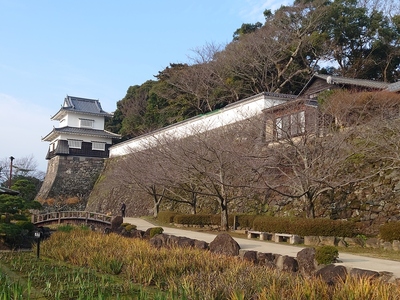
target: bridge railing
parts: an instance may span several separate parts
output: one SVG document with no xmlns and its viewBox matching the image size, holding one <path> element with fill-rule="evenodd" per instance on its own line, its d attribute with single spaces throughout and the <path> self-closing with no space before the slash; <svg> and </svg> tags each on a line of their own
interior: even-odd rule
<svg viewBox="0 0 400 300">
<path fill-rule="evenodd" d="M 62 211 L 58 212 L 52 212 L 41 214 L 32 214 L 32 223 L 34 224 L 50 222 L 58 221 L 59 224 L 64 220 L 73 219 L 78 220 L 91 221 L 95 221 L 108 224 L 111 224 L 112 216 L 94 212 L 80 211 Z"/>
</svg>

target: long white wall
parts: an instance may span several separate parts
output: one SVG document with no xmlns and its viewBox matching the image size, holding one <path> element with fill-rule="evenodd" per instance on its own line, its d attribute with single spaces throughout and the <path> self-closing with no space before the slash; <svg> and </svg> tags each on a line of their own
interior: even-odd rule
<svg viewBox="0 0 400 300">
<path fill-rule="evenodd" d="M 150 133 L 129 140 L 110 147 L 110 157 L 122 156 L 137 151 L 144 150 L 156 145 L 161 141 L 167 139 L 183 138 L 194 134 L 195 133 L 200 133 L 228 125 L 262 114 L 262 110 L 268 108 L 275 106 L 294 99 L 295 98 L 288 95 L 262 93 L 231 104 L 219 110 L 215 111 L 180 122 L 160 129 Z"/>
</svg>

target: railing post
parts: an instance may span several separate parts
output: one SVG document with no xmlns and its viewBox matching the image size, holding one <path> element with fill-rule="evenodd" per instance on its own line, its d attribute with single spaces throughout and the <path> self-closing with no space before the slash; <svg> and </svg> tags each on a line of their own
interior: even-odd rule
<svg viewBox="0 0 400 300">
<path fill-rule="evenodd" d="M 62 223 L 61 222 L 61 212 L 57 212 L 58 216 L 58 224 Z"/>
</svg>

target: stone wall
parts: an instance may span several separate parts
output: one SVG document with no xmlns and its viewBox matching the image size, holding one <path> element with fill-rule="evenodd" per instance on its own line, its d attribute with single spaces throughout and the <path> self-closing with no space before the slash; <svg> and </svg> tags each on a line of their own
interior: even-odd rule
<svg viewBox="0 0 400 300">
<path fill-rule="evenodd" d="M 65 156 L 57 156 L 49 160 L 46 176 L 42 186 L 36 197 L 36 200 L 55 209 L 64 208 L 70 206 L 76 208 L 85 209 L 89 195 L 93 188 L 94 184 L 104 168 L 104 159 L 100 158 Z"/>
<path fill-rule="evenodd" d="M 121 179 L 120 170 L 124 167 L 120 164 L 125 163 L 117 158 L 113 158 L 106 160 L 104 170 L 95 184 L 87 202 L 86 211 L 104 213 L 112 215 L 120 215 L 121 202 L 125 202 L 126 206 L 126 216 L 131 217 L 153 215 L 153 205 L 152 198 L 142 190 L 136 189 L 129 182 L 129 178 Z"/>
<path fill-rule="evenodd" d="M 400 221 L 400 168 L 390 171 L 382 172 L 367 181 L 349 187 L 345 190 L 338 190 L 332 198 L 326 197 L 320 197 L 316 203 L 316 217 L 342 219 L 357 221 L 360 228 L 361 233 L 373 236 L 379 233 L 379 226 L 390 221 Z M 120 174 L 123 162 L 117 158 L 106 159 L 106 166 L 94 187 L 88 199 L 86 210 L 117 215 L 122 201 L 127 204 L 127 216 L 135 216 L 152 215 L 153 205 L 153 200 L 150 195 L 133 187 L 129 182 L 129 178 L 123 179 Z M 278 216 L 296 216 L 305 217 L 304 204 L 300 199 L 293 199 L 275 194 L 271 194 L 265 199 L 258 200 L 249 198 L 245 201 L 236 202 L 232 201 L 229 206 L 229 213 L 235 213 L 268 214 Z M 206 201 L 202 199 L 197 208 L 199 213 L 220 213 L 215 200 Z M 172 203 L 164 200 L 160 210 L 173 210 L 185 213 L 190 213 L 190 207 L 186 204 Z M 49 162 L 49 168 L 53 167 Z"/>
</svg>

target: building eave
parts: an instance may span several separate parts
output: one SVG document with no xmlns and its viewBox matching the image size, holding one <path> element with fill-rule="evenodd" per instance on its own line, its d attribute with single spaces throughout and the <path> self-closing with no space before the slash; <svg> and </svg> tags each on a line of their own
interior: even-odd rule
<svg viewBox="0 0 400 300">
<path fill-rule="evenodd" d="M 50 142 L 54 140 L 54 139 L 62 134 L 71 135 L 85 136 L 106 138 L 113 139 L 120 139 L 121 135 L 109 132 L 109 131 L 104 130 L 100 130 L 85 128 L 66 127 L 62 127 L 60 128 L 53 128 L 53 129 L 49 134 L 42 138 L 42 141 L 48 141 Z"/>
</svg>

